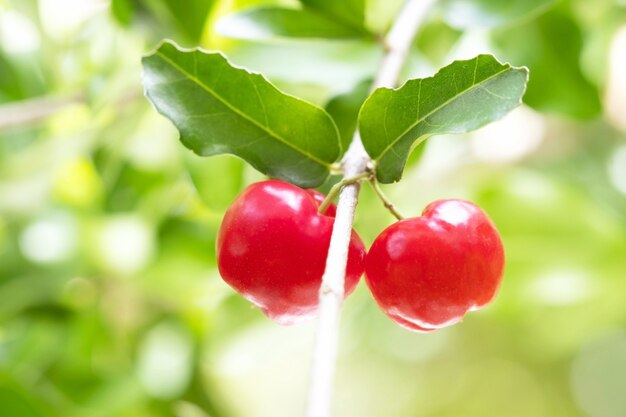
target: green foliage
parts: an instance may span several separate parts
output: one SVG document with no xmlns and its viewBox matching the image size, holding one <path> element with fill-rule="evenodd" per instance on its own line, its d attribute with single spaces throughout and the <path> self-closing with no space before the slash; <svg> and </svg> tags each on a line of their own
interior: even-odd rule
<svg viewBox="0 0 626 417">
<path fill-rule="evenodd" d="M 154 54 L 144 58 L 144 83 L 148 97 L 159 111 L 171 119 L 180 131 L 183 144 L 201 156 L 231 153 L 241 157 L 263 173 L 305 187 L 320 186 L 329 174 L 329 166 L 339 158 L 341 150 L 337 130 L 331 118 L 323 111 L 310 104 L 280 92 L 262 76 L 234 67 L 219 53 L 205 53 L 198 50 L 184 52 L 171 43 L 163 43 Z"/>
<path fill-rule="evenodd" d="M 245 165 L 241 160 L 228 155 L 216 156 L 208 160 L 199 157 L 192 153 L 186 153 L 185 158 L 186 166 L 189 171 L 192 182 L 200 197 L 209 209 L 220 211 L 225 210 L 235 198 L 239 190 L 243 188 Z"/>
<path fill-rule="evenodd" d="M 383 183 L 398 181 L 411 149 L 432 135 L 468 132 L 500 118 L 521 103 L 528 77 L 528 70 L 500 63 L 490 55 L 481 55 L 473 59 L 455 62 L 442 69 L 433 77 L 411 80 L 398 89 L 379 88 L 365 102 L 359 116 L 359 129 L 364 146 L 368 153 L 376 162 L 376 172 L 378 180 Z"/>
<path fill-rule="evenodd" d="M 318 38 L 305 42 L 283 38 L 266 42 L 223 39 L 216 32 L 213 21 L 251 6 L 294 7 L 296 1 L 222 0 L 203 2 L 148 0 L 112 0 L 111 7 L 133 6 L 126 25 L 99 1 L 3 0 L 0 9 L 0 417 L 291 417 L 301 415 L 306 391 L 315 324 L 282 328 L 266 321 L 262 313 L 234 293 L 220 280 L 214 254 L 216 235 L 225 208 L 245 186 L 266 177 L 232 154 L 201 158 L 181 145 L 175 127 L 153 109 L 140 90 L 141 57 L 163 38 L 174 38 L 179 44 L 223 51 L 234 64 L 262 73 L 282 90 L 331 112 L 345 144 L 354 129 L 357 111 L 380 61 L 382 46 L 371 39 Z M 400 182 L 385 186 L 385 192 L 405 216 L 417 216 L 428 203 L 441 198 L 468 198 L 483 207 L 501 231 L 508 257 L 502 289 L 492 305 L 448 330 L 419 336 L 395 326 L 377 308 L 362 282 L 344 305 L 334 413 L 342 417 L 541 417 L 624 416 L 624 375 L 626 235 L 625 133 L 607 117 L 611 104 L 597 94 L 619 93 L 607 76 L 613 67 L 608 55 L 626 11 L 622 1 L 562 0 L 552 12 L 540 8 L 493 28 L 454 29 L 442 7 L 430 13 L 414 46 L 407 74 L 416 78 L 435 73 L 441 64 L 487 52 L 514 64 L 532 67 L 525 107 L 473 134 L 433 138 L 412 152 Z M 382 229 L 394 221 L 367 185 L 363 185 L 354 226 L 368 246 Z M 365 15 L 344 26 L 384 33 L 403 0 L 368 0 Z M 304 6 L 328 20 L 344 22 L 323 11 Z M 577 116 L 595 112 L 600 116 L 591 121 Z M 466 0 L 476 10 L 485 0 Z M 328 0 L 328 6 L 343 7 L 345 2 Z M 521 2 L 493 2 L 500 7 Z M 623 73 L 612 76 L 623 83 Z"/>
<path fill-rule="evenodd" d="M 41 407 L 24 389 L 14 382 L 6 375 L 0 374 L 0 402 L 3 411 L 7 416 L 16 417 L 47 417 L 50 415 L 41 411 Z"/>
<path fill-rule="evenodd" d="M 42 82 L 43 81 L 35 76 L 41 71 L 29 62 L 8 59 L 0 50 L 0 103 L 23 99 L 40 94 L 47 88 Z"/>
<path fill-rule="evenodd" d="M 213 5 L 214 0 L 187 0 L 183 1 L 175 0 L 162 0 L 159 2 L 152 0 L 145 0 L 148 2 L 156 3 L 161 3 L 168 12 L 175 22 L 177 28 L 187 35 L 189 39 L 197 42 L 201 38 L 207 17 Z"/>
<path fill-rule="evenodd" d="M 295 9 L 264 6 L 245 10 L 233 15 L 221 19 L 216 28 L 220 35 L 232 38 L 259 41 L 278 38 L 300 38 L 304 39 L 327 38 L 356 38 L 363 37 L 363 32 L 330 19 L 316 12 L 305 9 Z"/>
<path fill-rule="evenodd" d="M 358 40 L 333 40 L 324 42 L 307 42 L 305 46 L 302 42 L 238 43 L 229 50 L 229 59 L 238 64 L 261 72 L 273 82 L 280 85 L 287 92 L 292 93 L 321 106 L 333 96 L 344 93 L 347 87 L 367 78 L 371 78 L 377 67 L 382 54 L 380 46 L 370 41 Z M 351 59 L 341 59 L 347 55 Z"/>
<path fill-rule="evenodd" d="M 306 7 L 324 14 L 346 24 L 354 27 L 358 29 L 363 29 L 365 24 L 366 0 L 348 0 L 344 1 L 322 0 L 299 0 Z"/>
<path fill-rule="evenodd" d="M 455 29 L 442 20 L 437 19 L 433 19 L 422 26 L 419 31 L 416 38 L 416 46 L 418 51 L 431 61 L 434 65 L 440 65 L 446 58 L 446 56 L 458 41 L 462 34 L 462 31 Z"/>
<path fill-rule="evenodd" d="M 533 80 L 529 85 L 527 93 L 524 99 L 527 104 L 541 111 L 562 113 L 576 118 L 587 119 L 597 116 L 601 109 L 598 89 L 585 78 L 580 67 L 580 62 L 583 43 L 581 29 L 573 18 L 558 8 L 537 18 L 506 29 L 494 32 L 494 40 L 505 58 L 517 64 L 527 65 L 532 73 Z"/>
<path fill-rule="evenodd" d="M 357 125 L 359 110 L 369 94 L 371 86 L 371 80 L 368 79 L 356 85 L 351 91 L 334 97 L 326 104 L 325 109 L 332 117 L 339 130 L 343 149 L 347 149 L 353 138 Z"/>
<path fill-rule="evenodd" d="M 132 21 L 135 13 L 132 2 L 131 0 L 111 0 L 111 12 L 116 20 L 121 24 L 127 27 Z"/>
<path fill-rule="evenodd" d="M 215 3 L 213 0 L 111 0 L 111 13 L 118 23 L 124 26 L 128 26 L 139 18 L 145 19 L 158 26 L 169 29 L 166 35 L 193 45 L 198 43 L 202 37 L 207 19 Z"/>
<path fill-rule="evenodd" d="M 477 27 L 494 27 L 508 24 L 522 18 L 528 18 L 529 15 L 537 15 L 544 11 L 553 5 L 556 0 L 510 0 L 506 1 L 494 0 L 443 0 L 441 6 L 447 21 L 455 27 L 462 29 Z"/>
<path fill-rule="evenodd" d="M 376 33 L 385 33 L 389 28 L 393 21 L 404 5 L 404 0 L 369 0 L 366 2 L 365 17 L 366 26 Z"/>
</svg>

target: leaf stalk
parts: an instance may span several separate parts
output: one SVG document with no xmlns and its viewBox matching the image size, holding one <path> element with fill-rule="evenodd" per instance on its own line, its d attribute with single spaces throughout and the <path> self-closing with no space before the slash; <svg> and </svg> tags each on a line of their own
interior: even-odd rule
<svg viewBox="0 0 626 417">
<path fill-rule="evenodd" d="M 318 211 L 320 213 L 324 213 L 328 207 L 332 202 L 343 187 L 364 181 L 370 179 L 372 174 L 369 172 L 365 172 L 361 174 L 350 178 L 345 178 L 340 181 L 332 186 L 322 204 L 319 206 Z"/>
<path fill-rule="evenodd" d="M 375 178 L 371 178 L 369 182 L 377 195 L 382 202 L 385 208 L 389 210 L 394 217 L 398 220 L 403 220 L 405 217 L 399 212 L 394 204 L 388 198 L 383 192 Z"/>
</svg>

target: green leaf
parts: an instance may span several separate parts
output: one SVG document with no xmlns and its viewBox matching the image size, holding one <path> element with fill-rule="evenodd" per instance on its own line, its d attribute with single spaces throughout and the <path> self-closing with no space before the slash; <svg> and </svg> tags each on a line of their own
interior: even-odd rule
<svg viewBox="0 0 626 417">
<path fill-rule="evenodd" d="M 111 12 L 114 18 L 123 26 L 128 26 L 132 21 L 135 13 L 134 6 L 131 0 L 111 0 Z"/>
<path fill-rule="evenodd" d="M 183 144 L 201 156 L 229 153 L 241 157 L 264 174 L 291 182 L 302 187 L 314 187 L 323 183 L 329 173 L 329 166 L 342 155 L 337 129 L 331 118 L 325 111 L 297 98 L 282 93 L 261 75 L 231 65 L 221 53 L 209 53 L 198 50 L 181 50 L 174 43 L 165 42 L 152 54 L 143 59 L 144 70 L 143 79 L 146 95 L 160 113 L 169 118 L 179 130 Z"/>
<path fill-rule="evenodd" d="M 455 44 L 457 43 L 463 32 L 452 28 L 443 21 L 439 19 L 430 19 L 422 25 L 421 25 L 415 41 L 415 45 L 421 54 L 437 67 L 440 67 L 446 60 Z M 424 63 L 420 62 L 421 66 Z"/>
<path fill-rule="evenodd" d="M 52 414 L 49 412 L 44 412 L 43 408 L 38 399 L 28 392 L 21 386 L 7 375 L 0 373 L 0 404 L 4 416 L 19 417 L 46 417 Z"/>
<path fill-rule="evenodd" d="M 370 28 L 373 32 L 382 34 L 386 32 L 389 28 L 398 14 L 400 13 L 405 3 L 405 0 L 367 0 L 365 14 L 366 27 Z"/>
<path fill-rule="evenodd" d="M 307 86 L 318 86 L 320 91 L 333 95 L 345 91 L 347 85 L 353 85 L 355 81 L 370 77 L 377 71 L 382 55 L 382 51 L 379 45 L 361 40 L 342 41 L 338 40 L 331 42 L 311 42 L 306 44 L 306 48 L 296 42 L 280 43 L 276 42 L 261 43 L 239 42 L 236 47 L 229 49 L 229 58 L 236 62 L 259 71 L 273 81 L 278 81 Z M 338 59 L 338 57 L 349 57 L 349 59 Z"/>
<path fill-rule="evenodd" d="M 110 8 L 112 17 L 121 25 L 127 27 L 134 23 L 139 23 L 144 30 L 148 28 L 164 37 L 171 37 L 190 45 L 197 45 L 201 41 L 206 23 L 213 7 L 217 2 L 213 0 L 187 0 L 183 1 L 173 0 L 111 0 Z"/>
<path fill-rule="evenodd" d="M 554 4 L 556 0 L 509 0 L 505 1 L 499 0 L 443 0 L 442 5 L 444 18 L 454 27 L 461 29 L 476 27 L 495 27 L 504 25 L 529 15 L 535 15 L 544 12 Z"/>
<path fill-rule="evenodd" d="M 212 0 L 187 0 L 183 2 L 179 0 L 162 0 L 173 18 L 176 22 L 179 29 L 193 40 L 198 40 L 201 38 L 206 21 L 210 11 L 214 3 Z"/>
<path fill-rule="evenodd" d="M 580 65 L 583 42 L 582 30 L 569 14 L 560 10 L 554 10 L 534 20 L 509 28 L 496 31 L 493 35 L 494 41 L 500 54 L 510 62 L 521 63 L 529 67 L 533 75 L 532 79 L 528 86 L 528 91 L 524 99 L 525 103 L 540 111 L 558 113 L 581 119 L 593 118 L 601 112 L 601 104 L 598 88 L 587 80 L 583 74 Z"/>
<path fill-rule="evenodd" d="M 5 55 L 0 48 L 0 103 L 20 100 L 45 94 L 48 87 L 41 72 L 41 63 L 36 60 L 32 61 L 25 59 L 21 59 L 20 55 Z"/>
<path fill-rule="evenodd" d="M 340 1 L 334 0 L 299 0 L 306 7 L 331 17 L 340 22 L 342 22 L 355 28 L 360 29 L 364 28 L 365 20 L 366 0 L 344 0 Z"/>
<path fill-rule="evenodd" d="M 356 85 L 351 91 L 344 94 L 338 95 L 334 97 L 326 104 L 325 109 L 332 117 L 339 130 L 343 149 L 347 149 L 351 141 L 356 130 L 359 111 L 363 103 L 367 98 L 371 88 L 372 82 L 369 78 Z"/>
<path fill-rule="evenodd" d="M 13 68 L 9 60 L 7 60 L 3 55 L 1 50 L 0 53 L 0 103 L 4 103 L 23 98 L 26 95 L 21 85 L 20 75 L 18 70 Z"/>
<path fill-rule="evenodd" d="M 220 211 L 225 211 L 232 202 L 241 191 L 244 184 L 244 171 L 245 165 L 242 160 L 228 155 L 215 156 L 209 161 L 188 151 L 184 157 L 185 165 L 190 175 L 192 181 L 200 197 L 207 207 L 213 210 Z"/>
<path fill-rule="evenodd" d="M 441 69 L 434 77 L 410 80 L 398 89 L 378 88 L 364 103 L 359 116 L 359 129 L 363 143 L 368 153 L 375 160 L 378 180 L 383 183 L 399 181 L 410 150 L 431 136 L 437 134 L 463 133 L 480 127 L 503 116 L 521 103 L 529 72 L 524 68 L 514 68 L 507 64 L 501 64 L 491 55 L 480 55 L 475 58 L 463 61 L 456 61 Z"/>
<path fill-rule="evenodd" d="M 281 38 L 296 38 L 313 39 L 336 38 L 340 39 L 359 38 L 363 37 L 363 32 L 329 19 L 323 15 L 307 9 L 292 9 L 269 6 L 248 9 L 223 18 L 216 24 L 216 31 L 223 36 L 231 38 L 257 41 L 261 40 Z"/>
</svg>

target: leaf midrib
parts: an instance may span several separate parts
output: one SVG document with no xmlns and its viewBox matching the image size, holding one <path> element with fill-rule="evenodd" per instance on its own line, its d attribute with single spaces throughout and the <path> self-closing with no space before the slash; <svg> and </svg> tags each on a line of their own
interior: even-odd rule
<svg viewBox="0 0 626 417">
<path fill-rule="evenodd" d="M 408 134 L 411 130 L 421 123 L 426 119 L 446 106 L 451 102 L 456 99 L 460 96 L 466 93 L 503 73 L 514 69 L 513 67 L 509 66 L 476 84 L 473 84 L 471 87 L 461 91 L 454 95 L 454 96 L 435 108 L 419 119 L 419 120 L 412 124 L 406 129 L 394 140 L 387 145 L 379 154 L 376 160 L 382 159 L 386 153 Z M 421 85 L 420 87 L 420 96 L 421 94 Z"/>
<path fill-rule="evenodd" d="M 156 54 L 169 64 L 184 76 L 193 81 L 207 92 L 218 99 L 224 105 L 244 119 L 262 130 L 268 132 L 270 136 L 287 146 L 293 149 L 317 163 L 327 168 L 331 165 L 296 146 L 285 139 L 268 127 L 261 124 L 249 116 L 245 113 L 240 111 L 226 100 L 224 99 L 212 89 L 198 78 L 194 76 L 178 65 L 166 55 L 157 49 Z M 198 53 L 196 50 L 192 53 Z M 249 72 L 248 75 L 252 75 Z"/>
</svg>

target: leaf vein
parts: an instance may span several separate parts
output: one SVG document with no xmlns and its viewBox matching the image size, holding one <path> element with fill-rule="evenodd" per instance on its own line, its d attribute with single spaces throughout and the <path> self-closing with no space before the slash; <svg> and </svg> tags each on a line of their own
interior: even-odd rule
<svg viewBox="0 0 626 417">
<path fill-rule="evenodd" d="M 475 84 L 476 82 L 477 70 L 478 66 L 478 62 L 479 60 L 477 56 L 475 59 L 475 64 L 473 74 L 473 79 L 472 84 Z"/>
</svg>

